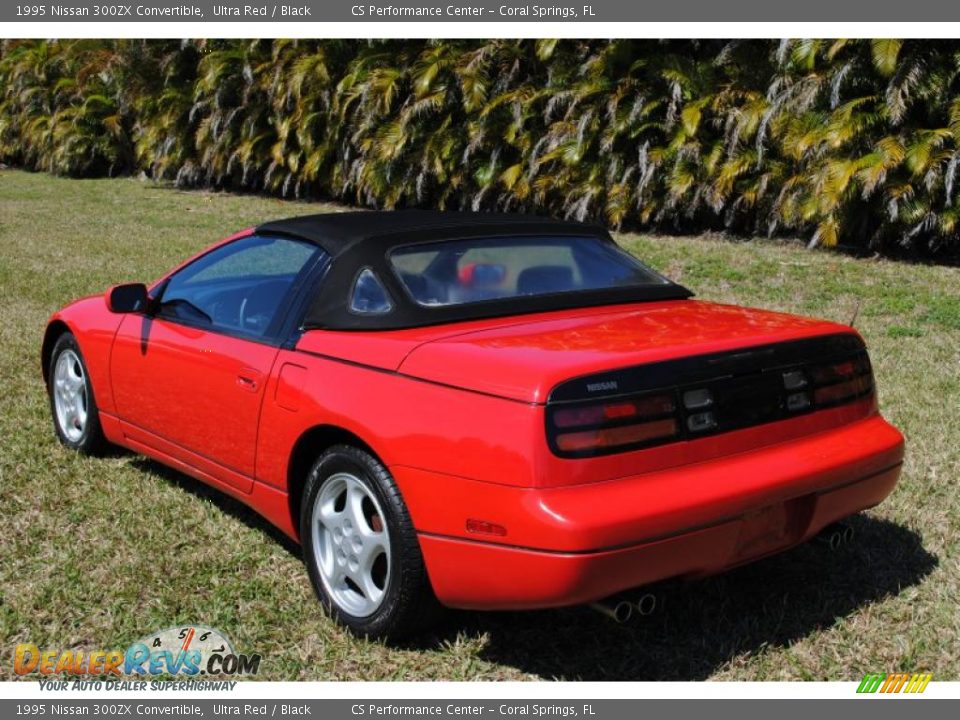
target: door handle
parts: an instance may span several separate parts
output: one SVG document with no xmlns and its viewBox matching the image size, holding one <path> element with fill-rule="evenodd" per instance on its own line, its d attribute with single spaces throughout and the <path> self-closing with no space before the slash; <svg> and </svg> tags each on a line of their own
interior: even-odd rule
<svg viewBox="0 0 960 720">
<path fill-rule="evenodd" d="M 237 384 L 244 389 L 252 392 L 256 392 L 259 386 L 260 373 L 250 370 L 242 370 L 237 377 Z"/>
</svg>

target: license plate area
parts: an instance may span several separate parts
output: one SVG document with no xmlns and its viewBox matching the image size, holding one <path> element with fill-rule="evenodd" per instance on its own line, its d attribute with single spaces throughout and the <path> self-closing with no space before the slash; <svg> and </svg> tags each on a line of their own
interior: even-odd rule
<svg viewBox="0 0 960 720">
<path fill-rule="evenodd" d="M 767 506 L 751 512 L 741 518 L 736 554 L 737 559 L 746 559 L 766 554 L 799 542 L 811 520 L 814 500 L 813 496 L 803 497 Z"/>
</svg>

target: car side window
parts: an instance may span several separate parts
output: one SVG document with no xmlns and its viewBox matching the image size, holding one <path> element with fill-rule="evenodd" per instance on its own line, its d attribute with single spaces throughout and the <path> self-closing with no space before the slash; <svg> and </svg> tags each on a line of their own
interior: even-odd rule
<svg viewBox="0 0 960 720">
<path fill-rule="evenodd" d="M 363 268 L 356 279 L 352 288 L 349 308 L 351 312 L 359 314 L 370 314 L 374 315 L 388 313 L 394 308 L 386 290 L 377 276 L 370 268 Z"/>
<path fill-rule="evenodd" d="M 231 334 L 238 334 L 257 339 L 268 337 L 282 319 L 282 312 L 290 298 L 295 284 L 323 251 L 314 244 L 294 239 L 252 235 L 229 243 L 213 250 L 171 276 L 161 295 L 158 316 Z"/>
</svg>

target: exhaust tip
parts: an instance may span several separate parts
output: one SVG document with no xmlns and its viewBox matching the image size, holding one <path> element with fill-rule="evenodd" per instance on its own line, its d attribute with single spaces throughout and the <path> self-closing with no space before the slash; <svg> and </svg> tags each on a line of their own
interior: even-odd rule
<svg viewBox="0 0 960 720">
<path fill-rule="evenodd" d="M 854 539 L 855 535 L 855 531 L 852 525 L 848 525 L 844 527 L 843 536 L 843 543 L 847 544 L 851 543 Z"/>
<path fill-rule="evenodd" d="M 617 622 L 621 623 L 626 623 L 631 619 L 633 612 L 633 606 L 627 601 L 617 602 L 614 608 L 614 616 Z"/>
<path fill-rule="evenodd" d="M 830 533 L 828 544 L 831 550 L 838 550 L 843 542 L 843 532 L 836 530 Z"/>
<path fill-rule="evenodd" d="M 853 537 L 853 527 L 836 524 L 826 528 L 817 536 L 817 540 L 828 547 L 832 551 L 836 551 Z"/>
<path fill-rule="evenodd" d="M 610 618 L 619 624 L 624 624 L 630 621 L 632 617 L 634 608 L 632 604 L 624 599 L 619 601 L 602 601 L 590 604 L 590 607 L 596 611 Z"/>
<path fill-rule="evenodd" d="M 637 612 L 642 616 L 648 616 L 654 613 L 658 604 L 656 596 L 652 593 L 648 593 L 643 595 L 637 600 L 636 605 Z"/>
</svg>

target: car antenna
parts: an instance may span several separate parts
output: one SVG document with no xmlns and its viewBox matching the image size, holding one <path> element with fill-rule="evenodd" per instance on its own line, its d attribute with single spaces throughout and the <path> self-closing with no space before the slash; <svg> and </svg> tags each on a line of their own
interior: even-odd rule
<svg viewBox="0 0 960 720">
<path fill-rule="evenodd" d="M 860 311 L 861 303 L 861 299 L 857 299 L 855 308 L 848 324 L 852 328 L 853 328 L 858 317 Z"/>
</svg>

